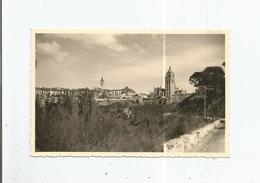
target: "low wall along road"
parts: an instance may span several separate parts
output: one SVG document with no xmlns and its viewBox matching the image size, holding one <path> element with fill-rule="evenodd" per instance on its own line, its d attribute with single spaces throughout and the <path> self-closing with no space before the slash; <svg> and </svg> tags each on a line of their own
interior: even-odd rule
<svg viewBox="0 0 260 183">
<path fill-rule="evenodd" d="M 201 142 L 202 140 L 216 129 L 220 127 L 224 123 L 221 123 L 221 120 L 217 120 L 200 128 L 193 131 L 192 133 L 183 135 L 178 138 L 175 138 L 164 143 L 163 146 L 163 151 L 166 152 L 188 152 Z"/>
</svg>

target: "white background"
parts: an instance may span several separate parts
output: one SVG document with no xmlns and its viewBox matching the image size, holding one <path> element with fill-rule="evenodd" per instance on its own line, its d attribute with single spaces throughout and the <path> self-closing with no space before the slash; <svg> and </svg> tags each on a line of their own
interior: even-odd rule
<svg viewBox="0 0 260 183">
<path fill-rule="evenodd" d="M 120 183 L 125 182 L 143 183 L 147 182 L 156 183 L 188 182 L 205 183 L 227 182 L 244 183 L 260 183 L 260 155 L 259 142 L 260 122 L 259 117 L 260 109 L 259 91 L 260 45 L 260 29 L 259 22 L 260 14 L 258 1 L 218 0 L 127 0 L 97 0 L 93 1 L 87 0 L 4 0 L 3 5 L 3 149 L 3 182 L 18 183 L 39 183 L 48 182 L 52 183 L 87 182 L 91 183 L 106 182 Z M 31 60 L 30 39 L 30 32 L 31 28 L 86 29 L 184 29 L 226 29 L 231 31 L 231 99 L 231 147 L 231 158 L 98 158 L 74 158 L 70 157 L 62 158 L 34 158 L 29 156 L 30 150 L 30 64 Z"/>
</svg>

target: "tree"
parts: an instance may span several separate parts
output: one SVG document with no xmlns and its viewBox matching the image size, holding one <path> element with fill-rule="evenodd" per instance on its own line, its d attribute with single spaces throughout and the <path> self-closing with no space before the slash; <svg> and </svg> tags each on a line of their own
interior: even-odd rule
<svg viewBox="0 0 260 183">
<path fill-rule="evenodd" d="M 225 87 L 225 74 L 222 68 L 220 67 L 214 66 L 216 67 L 209 67 L 205 68 L 202 72 L 196 72 L 191 76 L 190 76 L 189 80 L 191 84 L 198 88 L 210 88 L 210 89 L 215 91 L 218 93 L 224 93 Z"/>
</svg>

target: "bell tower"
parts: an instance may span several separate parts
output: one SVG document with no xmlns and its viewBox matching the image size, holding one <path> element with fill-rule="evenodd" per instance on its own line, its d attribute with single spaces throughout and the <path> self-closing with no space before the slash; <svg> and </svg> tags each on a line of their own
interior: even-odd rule
<svg viewBox="0 0 260 183">
<path fill-rule="evenodd" d="M 101 77 L 100 84 L 101 88 L 105 87 L 104 86 L 104 81 L 103 77 Z"/>
<path fill-rule="evenodd" d="M 173 102 L 173 96 L 175 92 L 175 75 L 173 71 L 172 72 L 171 67 L 169 67 L 169 69 L 166 74 L 165 79 L 165 95 L 169 102 Z"/>
</svg>

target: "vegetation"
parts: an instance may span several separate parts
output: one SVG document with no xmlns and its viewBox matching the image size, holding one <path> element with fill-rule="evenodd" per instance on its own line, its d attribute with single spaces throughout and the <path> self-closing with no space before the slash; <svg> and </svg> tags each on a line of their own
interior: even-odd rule
<svg viewBox="0 0 260 183">
<path fill-rule="evenodd" d="M 195 72 L 192 76 L 191 75 L 189 80 L 191 84 L 198 88 L 204 88 L 209 89 L 220 95 L 224 95 L 225 93 L 225 75 L 223 69 L 220 67 L 207 67 L 207 68 L 202 71 L 203 72 Z"/>
<path fill-rule="evenodd" d="M 184 115 L 176 115 L 162 116 L 163 113 L 171 112 L 172 105 L 154 105 L 150 104 L 133 106 L 126 103 L 115 103 L 108 106 L 98 106 L 89 98 L 83 98 L 81 100 L 85 101 L 77 104 L 70 100 L 63 104 L 48 104 L 45 108 L 41 108 L 36 104 L 36 145 L 37 151 L 100 151 L 123 152 L 158 152 L 162 151 L 162 144 L 168 140 L 193 130 L 207 123 L 201 118 Z M 129 108 L 132 112 L 131 118 L 127 118 L 124 112 L 124 108 Z"/>
<path fill-rule="evenodd" d="M 190 83 L 194 85 L 197 89 L 196 93 L 185 99 L 180 103 L 178 104 L 177 109 L 178 112 L 187 114 L 188 113 L 194 115 L 203 115 L 204 111 L 204 101 L 206 95 L 206 105 L 207 115 L 210 116 L 221 117 L 225 117 L 225 73 L 221 67 L 208 67 L 201 72 L 195 72 L 190 78 Z"/>
</svg>

